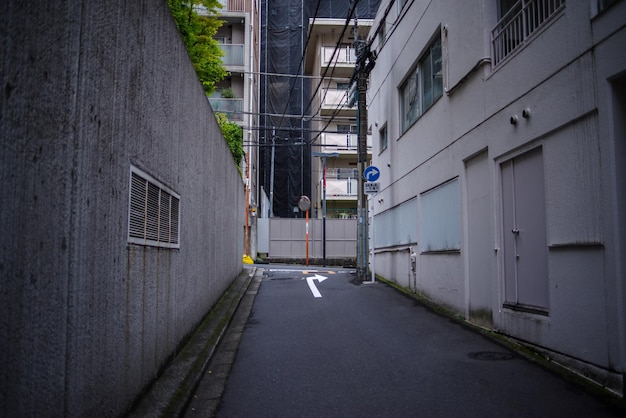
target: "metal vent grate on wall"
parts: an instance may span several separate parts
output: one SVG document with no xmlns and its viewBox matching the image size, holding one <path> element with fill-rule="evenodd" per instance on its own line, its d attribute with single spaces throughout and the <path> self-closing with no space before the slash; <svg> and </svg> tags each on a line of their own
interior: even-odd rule
<svg viewBox="0 0 626 418">
<path fill-rule="evenodd" d="M 129 216 L 128 239 L 129 243 L 170 248 L 179 248 L 179 208 L 180 196 L 150 176 L 136 168 L 131 166 L 131 173 L 129 207 Z"/>
</svg>

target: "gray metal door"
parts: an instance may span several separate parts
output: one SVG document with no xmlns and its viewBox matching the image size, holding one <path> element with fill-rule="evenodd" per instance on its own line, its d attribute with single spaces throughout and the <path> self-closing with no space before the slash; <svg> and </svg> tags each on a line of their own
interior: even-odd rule
<svg viewBox="0 0 626 418">
<path fill-rule="evenodd" d="M 548 255 L 546 235 L 544 178 L 542 150 L 540 147 L 501 164 L 503 209 L 504 261 L 504 290 L 505 304 L 517 309 L 527 309 L 547 312 L 549 306 L 548 283 Z"/>
</svg>

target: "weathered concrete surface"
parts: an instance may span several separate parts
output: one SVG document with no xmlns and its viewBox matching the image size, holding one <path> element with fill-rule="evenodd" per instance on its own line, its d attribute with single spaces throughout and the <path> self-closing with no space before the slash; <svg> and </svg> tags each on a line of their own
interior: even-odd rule
<svg viewBox="0 0 626 418">
<path fill-rule="evenodd" d="M 1 91 L 0 98 L 0 416 L 108 416 L 122 414 L 155 377 L 183 339 L 203 317 L 242 269 L 244 187 L 164 1 L 149 0 L 89 2 L 64 0 L 27 2 L 10 0 L 0 4 Z M 180 249 L 175 250 L 127 244 L 130 166 L 137 167 L 180 195 Z"/>
<path fill-rule="evenodd" d="M 233 332 L 232 328 L 238 326 L 243 329 L 247 315 L 242 315 L 240 305 L 246 306 L 248 315 L 252 305 L 253 297 L 247 295 L 249 287 L 259 288 L 261 272 L 257 275 L 256 267 L 245 269 L 226 291 L 212 310 L 204 319 L 187 342 L 168 365 L 162 374 L 130 412 L 129 417 L 165 417 L 182 416 L 184 412 L 192 400 L 198 386 L 207 379 L 206 374 L 212 376 L 210 365 L 219 360 L 218 346 L 228 345 Z M 239 336 L 244 332 L 241 328 Z M 238 319 L 245 316 L 243 320 Z"/>
</svg>

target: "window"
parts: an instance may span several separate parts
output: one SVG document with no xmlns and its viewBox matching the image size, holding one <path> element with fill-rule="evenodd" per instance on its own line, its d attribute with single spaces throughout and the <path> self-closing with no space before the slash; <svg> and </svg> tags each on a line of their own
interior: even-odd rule
<svg viewBox="0 0 626 418">
<path fill-rule="evenodd" d="M 380 151 L 381 153 L 386 149 L 388 145 L 388 141 L 387 126 L 385 125 L 379 132 L 379 141 Z"/>
<path fill-rule="evenodd" d="M 594 17 L 603 12 L 615 4 L 620 0 L 595 0 L 592 4 L 592 17 Z"/>
<path fill-rule="evenodd" d="M 606 9 L 616 3 L 617 3 L 618 0 L 597 0 L 597 5 L 598 11 L 602 11 Z"/>
<path fill-rule="evenodd" d="M 402 119 L 401 124 L 403 133 L 407 131 L 416 121 L 443 93 L 441 39 L 439 34 L 436 39 L 432 42 L 417 65 L 411 72 L 410 77 L 400 86 Z"/>
<path fill-rule="evenodd" d="M 458 178 L 456 178 L 421 194 L 421 224 L 422 252 L 430 252 L 459 251 L 461 238 L 460 215 L 460 195 Z"/>
<path fill-rule="evenodd" d="M 374 224 L 375 233 L 374 237 L 375 243 L 375 248 L 381 248 L 418 243 L 417 212 L 418 207 L 417 202 L 417 198 L 413 198 L 394 207 L 388 210 L 375 215 L 374 220 Z"/>
<path fill-rule="evenodd" d="M 357 126 L 355 125 L 350 125 L 338 124 L 337 127 L 337 132 L 340 133 L 356 133 L 357 131 Z"/>
<path fill-rule="evenodd" d="M 380 24 L 379 29 L 378 36 L 379 48 L 380 46 L 381 48 L 385 41 L 387 33 L 386 32 L 386 22 L 384 21 L 383 20 Z"/>
<path fill-rule="evenodd" d="M 513 12 L 521 10 L 521 4 L 520 0 L 499 0 L 498 5 L 498 18 L 501 19 L 507 15 L 510 15 L 513 9 Z"/>
<path fill-rule="evenodd" d="M 336 179 L 340 180 L 341 179 L 354 179 L 358 178 L 358 170 L 350 168 L 336 168 L 335 171 Z M 329 177 L 328 172 L 327 170 L 327 178 Z"/>
<path fill-rule="evenodd" d="M 131 178 L 130 182 L 128 243 L 169 248 L 179 248 L 179 206 L 180 196 L 164 186 L 150 176 L 131 166 Z"/>
<path fill-rule="evenodd" d="M 565 6 L 565 0 L 500 0 L 498 4 L 499 21 L 496 26 L 492 31 L 493 64 L 496 65 L 518 48 L 525 44 L 530 36 L 549 21 Z"/>
<path fill-rule="evenodd" d="M 350 83 L 346 83 L 338 82 L 336 83 L 337 89 L 338 90 L 349 90 L 350 87 Z"/>
</svg>

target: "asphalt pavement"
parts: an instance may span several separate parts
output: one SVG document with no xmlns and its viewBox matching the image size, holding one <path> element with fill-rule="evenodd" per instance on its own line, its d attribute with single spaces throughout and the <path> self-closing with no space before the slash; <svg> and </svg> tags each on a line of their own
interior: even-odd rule
<svg viewBox="0 0 626 418">
<path fill-rule="evenodd" d="M 265 270 L 255 294 L 254 304 L 247 319 L 216 412 L 217 417 L 563 417 L 601 417 L 624 416 L 623 412 L 587 392 L 584 387 L 546 370 L 503 344 L 454 319 L 438 313 L 416 300 L 383 283 L 355 284 L 355 274 L 349 271 L 300 268 L 269 268 Z M 192 400 L 186 416 L 204 415 L 201 402 Z M 201 384 L 194 396 L 197 401 L 205 397 Z"/>
<path fill-rule="evenodd" d="M 251 265 L 237 278 L 168 367 L 131 411 L 130 416 L 245 417 L 607 417 L 626 416 L 623 399 L 609 396 L 583 380 L 556 373 L 544 363 L 501 338 L 474 327 L 384 283 L 359 284 L 352 270 L 291 266 Z"/>
</svg>

